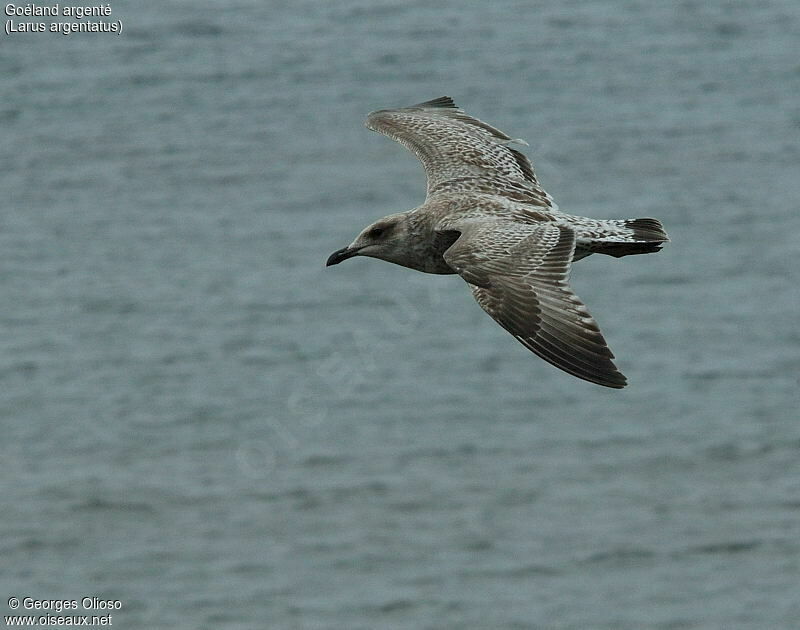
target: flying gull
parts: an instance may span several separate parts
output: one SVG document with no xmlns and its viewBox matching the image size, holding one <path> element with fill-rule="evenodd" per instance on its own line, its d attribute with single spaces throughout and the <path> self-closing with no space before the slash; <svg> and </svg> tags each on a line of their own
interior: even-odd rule
<svg viewBox="0 0 800 630">
<path fill-rule="evenodd" d="M 427 176 L 427 195 L 424 203 L 415 209 L 386 216 L 363 229 L 351 244 L 335 252 L 327 259 L 327 267 L 356 256 L 369 256 L 431 274 L 459 274 L 469 285 L 479 305 L 528 349 L 557 367 L 581 379 L 612 388 L 624 388 L 627 380 L 612 361 L 614 357 L 594 319 L 567 283 L 572 262 L 596 253 L 617 257 L 656 252 L 669 239 L 660 222 L 651 218 L 599 220 L 562 213 L 538 182 L 529 159 L 509 144 L 524 143 L 465 113 L 447 96 L 412 106 L 373 112 L 367 117 L 366 126 L 404 145 L 422 162 Z"/>
</svg>

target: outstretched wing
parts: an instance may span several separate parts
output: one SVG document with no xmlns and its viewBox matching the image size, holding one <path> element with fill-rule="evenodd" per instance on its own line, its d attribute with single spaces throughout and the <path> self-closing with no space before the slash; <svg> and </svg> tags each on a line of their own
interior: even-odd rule
<svg viewBox="0 0 800 630">
<path fill-rule="evenodd" d="M 627 381 L 613 363 L 613 356 L 595 321 L 568 285 L 568 275 L 575 248 L 575 235 L 571 228 L 551 223 L 526 225 L 505 221 L 473 221 L 447 226 L 446 230 L 458 230 L 462 234 L 444 254 L 445 261 L 469 283 L 475 298 L 482 308 L 526 347 L 551 364 L 579 378 L 608 387 L 623 388 Z"/>
<path fill-rule="evenodd" d="M 443 97 L 406 108 L 377 111 L 369 114 L 365 124 L 370 129 L 383 134 L 402 144 L 415 154 L 424 166 L 427 177 L 427 197 L 452 192 L 478 192 L 503 196 L 524 203 L 546 208 L 554 207 L 552 198 L 540 187 L 528 158 L 508 145 L 515 140 L 501 131 L 467 114 L 455 105 L 451 97 Z"/>
</svg>

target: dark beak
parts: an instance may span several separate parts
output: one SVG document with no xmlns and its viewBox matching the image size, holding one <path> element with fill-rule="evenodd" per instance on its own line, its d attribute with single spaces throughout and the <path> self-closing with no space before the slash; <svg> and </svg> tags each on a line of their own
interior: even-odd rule
<svg viewBox="0 0 800 630">
<path fill-rule="evenodd" d="M 327 260 L 326 267 L 338 264 L 345 260 L 353 257 L 357 255 L 359 250 L 357 249 L 350 249 L 346 247 L 332 253 Z"/>
</svg>

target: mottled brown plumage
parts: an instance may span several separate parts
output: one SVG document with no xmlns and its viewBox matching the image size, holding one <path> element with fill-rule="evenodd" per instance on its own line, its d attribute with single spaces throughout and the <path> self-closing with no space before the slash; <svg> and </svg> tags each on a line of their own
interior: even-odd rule
<svg viewBox="0 0 800 630">
<path fill-rule="evenodd" d="M 410 107 L 372 112 L 365 125 L 403 144 L 421 160 L 427 176 L 427 196 L 424 205 L 409 211 L 390 215 L 365 228 L 349 246 L 333 253 L 326 264 L 331 265 L 357 255 L 370 256 L 428 273 L 462 275 L 480 306 L 526 347 L 555 366 L 575 376 L 607 387 L 622 388 L 627 381 L 612 362 L 613 356 L 592 316 L 567 284 L 572 262 L 596 252 L 618 257 L 657 251 L 668 238 L 657 219 L 597 220 L 563 213 L 539 184 L 529 159 L 508 144 L 519 141 L 458 109 L 448 96 Z"/>
</svg>

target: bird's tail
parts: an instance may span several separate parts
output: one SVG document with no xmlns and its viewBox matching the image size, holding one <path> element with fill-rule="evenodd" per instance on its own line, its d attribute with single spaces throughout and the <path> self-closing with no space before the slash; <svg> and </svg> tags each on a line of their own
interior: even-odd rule
<svg viewBox="0 0 800 630">
<path fill-rule="evenodd" d="M 600 253 L 616 257 L 631 255 L 651 253 L 659 251 L 664 243 L 670 240 L 660 221 L 653 218 L 638 218 L 640 219 L 617 220 L 610 222 L 619 230 L 619 234 L 600 239 L 593 239 L 587 249 L 593 253 Z"/>
</svg>

